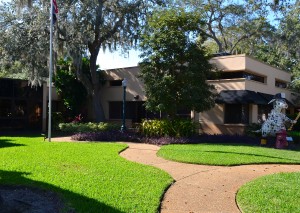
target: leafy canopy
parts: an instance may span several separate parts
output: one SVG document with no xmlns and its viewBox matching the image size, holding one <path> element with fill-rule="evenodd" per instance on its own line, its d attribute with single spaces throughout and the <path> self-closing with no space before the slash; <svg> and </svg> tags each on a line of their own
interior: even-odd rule
<svg viewBox="0 0 300 213">
<path fill-rule="evenodd" d="M 82 83 L 78 81 L 75 75 L 74 70 L 70 69 L 71 68 L 70 63 L 71 65 L 71 60 L 62 60 L 62 59 L 58 61 L 59 68 L 54 76 L 54 78 L 55 86 L 56 90 L 61 97 L 66 108 L 67 108 L 68 116 L 73 117 L 82 113 L 82 108 L 86 101 L 87 97 L 87 92 L 85 88 L 82 84 Z M 83 64 L 89 64 L 88 60 L 84 58 L 83 60 Z"/>
<path fill-rule="evenodd" d="M 47 76 L 48 68 L 47 62 L 49 53 L 49 33 L 47 27 L 49 16 L 47 11 L 47 7 L 45 4 L 37 5 L 33 5 L 32 8 L 25 8 L 21 11 L 15 1 L 13 1 L 0 4 L 0 68 L 1 72 L 5 73 L 10 77 L 28 78 L 33 85 L 41 84 L 41 78 Z"/>
<path fill-rule="evenodd" d="M 198 30 L 201 23 L 197 14 L 186 12 L 182 10 L 166 10 L 156 11 L 150 18 L 147 27 L 143 33 L 141 43 L 141 48 L 143 52 L 141 56 L 144 60 L 140 63 L 141 69 L 141 77 L 144 82 L 147 99 L 146 108 L 152 111 L 162 111 L 167 113 L 171 116 L 175 116 L 177 111 L 181 109 L 187 109 L 199 111 L 203 111 L 210 108 L 214 105 L 212 89 L 214 87 L 209 85 L 206 82 L 207 77 L 212 70 L 212 66 L 208 62 L 209 58 L 206 54 L 205 50 L 202 45 L 203 41 L 197 38 Z"/>
<path fill-rule="evenodd" d="M 92 100 L 93 112 L 94 121 L 105 121 L 103 108 L 100 101 L 101 99 L 101 82 L 97 73 L 97 60 L 100 49 L 108 47 L 112 50 L 115 48 L 121 47 L 126 49 L 134 45 L 138 38 L 138 33 L 145 22 L 146 13 L 151 7 L 163 2 L 159 0 L 108 0 L 89 0 L 85 1 L 77 0 L 61 0 L 58 2 L 59 10 L 58 20 L 55 25 L 54 44 L 54 65 L 56 62 L 57 58 L 67 56 L 71 57 L 77 79 L 83 84 Z M 30 1 L 20 0 L 13 0 L 0 6 L 0 51 L 1 57 L 0 66 L 5 63 L 13 63 L 20 60 L 24 68 L 28 70 L 28 79 L 38 79 L 43 76 L 48 67 L 49 57 L 49 1 L 41 0 Z M 89 73 L 87 76 L 82 67 L 82 57 L 89 57 Z M 4 56 L 5 60 L 1 60 Z"/>
</svg>

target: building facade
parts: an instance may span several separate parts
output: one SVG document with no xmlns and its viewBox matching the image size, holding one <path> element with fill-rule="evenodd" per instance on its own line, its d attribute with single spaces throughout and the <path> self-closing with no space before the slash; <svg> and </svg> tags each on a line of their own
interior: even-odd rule
<svg viewBox="0 0 300 213">
<path fill-rule="evenodd" d="M 288 85 L 291 81 L 291 76 L 288 72 L 278 69 L 245 55 L 231 55 L 227 56 L 216 57 L 211 60 L 211 63 L 216 65 L 221 71 L 221 77 L 217 80 L 209 80 L 208 82 L 214 85 L 219 96 L 216 100 L 216 103 L 215 107 L 208 111 L 200 113 L 194 118 L 202 124 L 202 132 L 213 134 L 225 133 L 230 134 L 242 134 L 248 124 L 255 123 L 262 123 L 265 119 L 272 108 L 272 105 L 268 104 L 275 94 L 280 93 L 285 93 L 289 107 L 286 114 L 292 114 L 296 106 L 293 102 L 297 96 L 288 89 Z"/>
<path fill-rule="evenodd" d="M 289 107 L 286 114 L 293 114 L 297 105 L 293 102 L 298 96 L 287 88 L 291 80 L 291 76 L 288 72 L 278 69 L 245 55 L 229 55 L 225 56 L 214 57 L 210 62 L 220 69 L 220 74 L 217 79 L 209 79 L 208 83 L 213 84 L 218 95 L 215 106 L 208 111 L 199 113 L 188 110 L 183 110 L 177 113 L 182 117 L 188 117 L 201 124 L 200 132 L 211 134 L 242 134 L 247 126 L 252 123 L 262 123 L 272 108 L 272 105 L 268 104 L 275 94 L 280 93 L 285 93 Z M 42 87 L 35 89 L 29 87 L 27 81 L 7 79 L 0 79 L 0 129 L 30 127 L 47 131 L 48 97 L 49 85 L 45 82 Z M 123 93 L 122 80 L 126 78 L 127 82 L 126 93 L 126 122 L 129 127 L 145 119 L 159 118 L 164 116 L 162 112 L 153 113 L 146 110 L 144 104 L 147 98 L 144 92 L 144 85 L 139 76 L 139 66 L 134 67 L 130 67 L 103 71 L 106 77 L 106 82 L 101 89 L 101 102 L 104 110 L 105 116 L 108 121 L 121 123 L 122 119 L 123 104 Z M 59 111 L 61 102 L 52 84 L 52 112 Z M 92 116 L 91 104 L 89 104 L 89 120 L 93 120 Z"/>
<path fill-rule="evenodd" d="M 179 113 L 183 116 L 190 117 L 201 124 L 201 132 L 212 134 L 242 134 L 247 126 L 252 123 L 261 123 L 266 117 L 272 106 L 268 104 L 276 93 L 285 93 L 289 106 L 288 113 L 293 113 L 295 106 L 293 102 L 295 98 L 292 92 L 286 88 L 291 81 L 291 76 L 288 72 L 278 69 L 245 55 L 230 55 L 226 56 L 215 57 L 210 61 L 221 71 L 220 76 L 216 79 L 207 80 L 209 83 L 214 85 L 218 95 L 215 107 L 208 111 L 199 113 L 191 111 L 184 111 Z M 160 113 L 154 114 L 146 111 L 143 104 L 147 99 L 143 90 L 144 86 L 141 80 L 138 76 L 139 72 L 139 67 L 131 67 L 119 69 L 106 70 L 107 81 L 101 91 L 102 95 L 102 103 L 107 120 L 120 121 L 122 117 L 122 97 L 123 92 L 122 81 L 125 77 L 127 81 L 126 96 L 126 118 L 128 123 L 140 122 L 144 118 L 161 117 Z"/>
<path fill-rule="evenodd" d="M 25 129 L 34 130 L 41 129 L 42 124 L 43 102 L 43 87 L 32 87 L 28 85 L 28 81 L 15 79 L 1 78 L 0 81 L 0 131 L 13 130 L 21 130 Z"/>
</svg>

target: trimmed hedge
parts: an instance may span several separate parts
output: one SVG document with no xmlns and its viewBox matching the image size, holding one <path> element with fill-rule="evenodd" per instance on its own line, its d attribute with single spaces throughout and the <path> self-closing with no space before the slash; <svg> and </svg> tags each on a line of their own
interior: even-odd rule
<svg viewBox="0 0 300 213">
<path fill-rule="evenodd" d="M 59 129 L 64 132 L 94 132 L 105 131 L 118 130 L 121 128 L 120 125 L 116 124 L 100 122 L 101 123 L 94 123 L 90 122 L 86 123 L 81 123 L 73 122 L 71 123 L 60 123 L 59 125 Z"/>
</svg>

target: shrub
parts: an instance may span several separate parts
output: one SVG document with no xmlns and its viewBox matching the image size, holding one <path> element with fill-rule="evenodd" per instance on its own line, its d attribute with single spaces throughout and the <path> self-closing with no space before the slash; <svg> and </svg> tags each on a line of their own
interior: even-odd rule
<svg viewBox="0 0 300 213">
<path fill-rule="evenodd" d="M 83 121 L 83 118 L 81 114 L 77 115 L 79 116 L 75 116 L 72 122 L 73 123 L 79 123 Z"/>
<path fill-rule="evenodd" d="M 152 137 L 152 136 L 159 137 L 163 136 L 180 137 L 187 137 L 195 134 L 197 125 L 196 124 L 196 123 L 189 119 L 178 119 L 170 120 L 166 119 L 160 120 L 157 119 L 153 120 L 144 120 L 141 126 L 141 131 L 145 136 Z"/>
<path fill-rule="evenodd" d="M 87 91 L 83 84 L 77 79 L 74 70 L 70 70 L 70 64 L 72 64 L 70 59 L 64 60 L 66 59 L 59 59 L 58 62 L 59 65 L 57 70 L 55 73 L 54 78 L 55 86 L 56 90 L 61 97 L 62 100 L 64 105 L 67 109 L 67 113 L 72 117 L 79 114 L 82 110 L 82 108 L 86 102 L 87 98 Z M 87 62 L 87 58 L 83 58 L 82 63 L 82 67 L 83 71 L 88 69 L 84 66 Z"/>
<path fill-rule="evenodd" d="M 258 130 L 261 130 L 262 124 L 253 123 L 249 125 L 248 125 L 245 130 L 245 135 L 250 136 L 261 137 L 261 131 Z M 258 132 L 255 131 L 260 131 Z"/>
<path fill-rule="evenodd" d="M 63 116 L 61 112 L 53 112 L 52 115 L 52 129 L 54 130 L 58 130 L 60 129 L 59 124 L 63 122 L 64 122 L 64 120 Z"/>
<path fill-rule="evenodd" d="M 118 130 L 120 129 L 120 125 L 116 124 L 100 122 L 101 123 L 94 123 L 90 122 L 86 123 L 70 122 L 72 123 L 61 123 L 59 124 L 59 128 L 61 131 L 68 132 L 94 132 L 103 131 Z"/>
<path fill-rule="evenodd" d="M 292 137 L 295 144 L 300 144 L 300 132 L 298 131 L 289 131 L 287 132 L 288 136 Z"/>
</svg>

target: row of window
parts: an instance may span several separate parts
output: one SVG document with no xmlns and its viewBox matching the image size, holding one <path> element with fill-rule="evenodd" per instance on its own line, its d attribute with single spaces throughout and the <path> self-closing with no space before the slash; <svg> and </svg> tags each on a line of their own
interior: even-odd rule
<svg viewBox="0 0 300 213">
<path fill-rule="evenodd" d="M 249 104 L 224 104 L 224 124 L 249 124 Z M 146 118 L 149 119 L 165 117 L 165 114 L 157 113 L 153 113 L 146 110 L 144 106 L 144 102 L 138 101 L 127 101 L 125 106 L 126 112 L 125 110 L 126 119 L 132 119 L 132 122 L 136 123 L 137 122 L 141 122 L 141 120 Z M 122 119 L 123 113 L 123 101 L 114 101 L 109 103 L 109 119 Z M 262 123 L 266 120 L 268 115 L 272 109 L 272 106 L 268 105 L 258 105 L 258 123 Z M 178 116 L 186 118 L 190 118 L 190 110 L 178 110 Z"/>
<path fill-rule="evenodd" d="M 31 88 L 28 84 L 28 82 L 23 80 L 7 79 L 0 79 L 0 129 L 30 129 L 41 128 L 42 120 L 42 97 L 43 93 L 42 87 Z"/>
<path fill-rule="evenodd" d="M 227 72 L 219 78 L 217 79 L 229 79 L 244 78 L 248 80 L 251 80 L 263 83 L 265 83 L 265 78 L 261 76 L 256 75 L 247 73 L 245 72 Z M 110 80 L 109 82 L 109 86 L 117 87 L 122 86 L 122 80 Z M 279 88 L 287 88 L 287 83 L 283 81 L 277 80 L 275 80 L 275 86 Z M 211 80 L 213 79 L 208 79 Z"/>
<path fill-rule="evenodd" d="M 28 82 L 23 80 L 7 79 L 0 79 L 0 97 L 17 98 L 38 98 L 42 99 L 42 95 L 43 95 L 42 91 L 42 87 L 31 88 L 28 84 Z"/>
<path fill-rule="evenodd" d="M 208 80 L 227 79 L 233 79 L 244 78 L 248 80 L 257 81 L 255 82 L 265 83 L 266 81 L 266 77 L 243 71 L 239 71 L 235 72 L 221 72 L 208 78 Z M 275 86 L 281 88 L 287 88 L 287 82 L 281 81 L 283 80 L 277 80 L 276 78 L 275 82 Z"/>
<path fill-rule="evenodd" d="M 249 104 L 225 104 L 224 115 L 224 124 L 249 124 Z M 126 119 L 132 119 L 132 122 L 136 123 L 137 122 L 141 122 L 141 120 L 146 118 L 148 119 L 165 117 L 165 114 L 147 112 L 144 106 L 144 102 L 136 101 L 130 101 L 126 103 L 125 111 Z M 109 102 L 109 119 L 122 119 L 123 113 L 123 103 L 120 101 Z M 267 105 L 258 105 L 258 122 L 263 123 L 266 119 L 268 115 L 272 108 L 271 106 Z M 180 117 L 190 118 L 190 110 L 181 110 L 177 112 Z"/>
<path fill-rule="evenodd" d="M 0 129 L 18 129 L 39 128 L 41 127 L 42 117 L 42 101 L 36 100 L 29 100 L 7 99 L 0 99 Z"/>
<path fill-rule="evenodd" d="M 162 118 L 166 116 L 166 114 L 158 112 L 157 113 L 153 112 L 150 112 L 145 109 L 144 102 L 142 101 L 126 101 L 125 109 L 125 113 L 126 119 L 132 119 L 132 123 L 141 122 L 143 118 L 144 119 Z M 121 101 L 111 101 L 113 102 L 109 102 L 109 119 L 122 119 L 123 113 L 123 102 Z M 178 110 L 178 116 L 186 118 L 190 118 L 190 114 L 191 110 Z"/>
<path fill-rule="evenodd" d="M 249 124 L 249 104 L 225 104 L 224 117 L 224 123 L 227 124 Z M 267 119 L 268 115 L 272 109 L 272 106 L 268 105 L 258 105 L 258 123 L 262 123 Z"/>
</svg>

